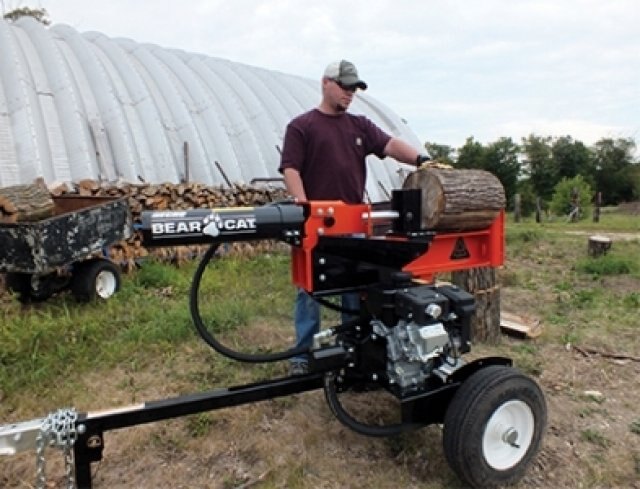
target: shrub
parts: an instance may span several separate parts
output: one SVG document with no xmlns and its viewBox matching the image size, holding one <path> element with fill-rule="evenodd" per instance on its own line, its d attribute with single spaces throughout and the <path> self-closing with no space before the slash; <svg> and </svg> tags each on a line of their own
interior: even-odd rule
<svg viewBox="0 0 640 489">
<path fill-rule="evenodd" d="M 564 178 L 556 185 L 550 207 L 551 211 L 557 215 L 569 215 L 573 208 L 575 200 L 580 209 L 579 219 L 583 219 L 590 214 L 591 210 L 592 191 L 589 185 L 580 174 L 571 179 Z"/>
</svg>

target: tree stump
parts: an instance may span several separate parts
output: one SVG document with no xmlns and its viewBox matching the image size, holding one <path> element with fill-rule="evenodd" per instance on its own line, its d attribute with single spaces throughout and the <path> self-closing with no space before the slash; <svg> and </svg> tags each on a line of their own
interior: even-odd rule
<svg viewBox="0 0 640 489">
<path fill-rule="evenodd" d="M 426 229 L 451 230 L 471 230 L 487 228 L 495 219 L 500 211 L 504 208 L 506 201 L 503 186 L 496 176 L 486 171 L 471 169 L 454 169 L 424 168 L 413 172 L 404 180 L 403 189 L 422 189 L 421 225 Z"/>
<path fill-rule="evenodd" d="M 50 217 L 54 214 L 54 202 L 49 191 L 44 185 L 38 184 L 33 184 L 29 185 L 17 185 L 8 187 L 0 188 L 0 223 L 12 223 L 24 221 L 34 221 Z"/>
<path fill-rule="evenodd" d="M 611 239 L 605 236 L 598 235 L 594 235 L 589 237 L 588 242 L 588 255 L 595 258 L 606 254 L 611 247 L 612 243 Z"/>
<path fill-rule="evenodd" d="M 474 295 L 476 308 L 475 313 L 471 320 L 471 337 L 473 342 L 482 342 L 496 345 L 500 340 L 501 333 L 500 322 L 500 288 L 497 282 L 495 268 L 483 267 L 452 273 L 452 283 Z"/>
</svg>

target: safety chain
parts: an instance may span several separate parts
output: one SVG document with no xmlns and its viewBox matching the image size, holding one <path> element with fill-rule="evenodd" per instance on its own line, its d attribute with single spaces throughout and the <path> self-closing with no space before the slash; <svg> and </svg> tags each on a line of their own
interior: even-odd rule
<svg viewBox="0 0 640 489">
<path fill-rule="evenodd" d="M 65 469 L 66 489 L 76 489 L 75 476 L 75 469 L 72 451 L 73 446 L 77 438 L 76 424 L 77 418 L 77 412 L 73 409 L 61 409 L 50 414 L 44 419 L 39 433 L 36 439 L 36 489 L 46 489 L 46 466 L 45 449 L 49 446 L 63 450 Z"/>
</svg>

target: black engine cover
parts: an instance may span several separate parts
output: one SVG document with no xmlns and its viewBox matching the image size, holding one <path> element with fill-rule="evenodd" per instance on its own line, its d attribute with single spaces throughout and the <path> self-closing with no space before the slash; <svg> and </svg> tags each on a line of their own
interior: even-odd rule
<svg viewBox="0 0 640 489">
<path fill-rule="evenodd" d="M 432 322 L 434 318 L 427 314 L 426 309 L 429 304 L 436 304 L 440 306 L 443 315 L 447 315 L 449 308 L 449 298 L 439 292 L 437 288 L 432 286 L 425 285 L 401 290 L 397 290 L 395 303 L 396 305 L 396 313 L 398 317 L 413 321 L 419 325 L 423 325 Z"/>
</svg>

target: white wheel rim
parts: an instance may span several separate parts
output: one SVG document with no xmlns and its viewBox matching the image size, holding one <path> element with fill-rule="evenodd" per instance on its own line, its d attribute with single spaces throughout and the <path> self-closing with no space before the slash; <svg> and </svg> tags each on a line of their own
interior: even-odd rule
<svg viewBox="0 0 640 489">
<path fill-rule="evenodd" d="M 502 404 L 493 414 L 489 420 L 483 434 L 482 447 L 485 460 L 495 470 L 506 470 L 516 465 L 525 455 L 529 448 L 533 438 L 535 424 L 535 420 L 532 410 L 524 401 L 514 400 Z"/>
<path fill-rule="evenodd" d="M 96 295 L 102 299 L 106 299 L 112 296 L 115 292 L 117 283 L 115 275 L 109 271 L 103 270 L 97 274 L 95 281 L 95 287 Z"/>
</svg>

